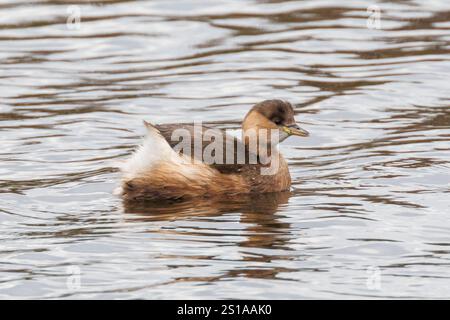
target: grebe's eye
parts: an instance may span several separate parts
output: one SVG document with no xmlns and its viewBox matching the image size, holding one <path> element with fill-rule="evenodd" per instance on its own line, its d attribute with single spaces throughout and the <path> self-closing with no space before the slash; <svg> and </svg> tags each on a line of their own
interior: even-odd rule
<svg viewBox="0 0 450 320">
<path fill-rule="evenodd" d="M 282 124 L 282 120 L 278 118 L 276 118 L 272 121 L 277 125 L 281 125 Z"/>
</svg>

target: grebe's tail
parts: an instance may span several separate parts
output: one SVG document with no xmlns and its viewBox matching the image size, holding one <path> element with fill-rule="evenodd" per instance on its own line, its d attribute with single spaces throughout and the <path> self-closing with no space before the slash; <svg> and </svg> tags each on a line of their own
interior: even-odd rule
<svg viewBox="0 0 450 320">
<path fill-rule="evenodd" d="M 124 163 L 121 169 L 123 176 L 121 189 L 115 193 L 121 194 L 126 199 L 132 200 L 147 199 L 151 200 L 172 199 L 177 199 L 200 194 L 208 191 L 211 181 L 215 179 L 220 172 L 203 163 L 193 162 L 191 158 L 175 152 L 156 127 L 144 120 L 144 124 L 147 129 L 147 133 L 142 144 L 133 154 L 129 160 Z"/>
</svg>

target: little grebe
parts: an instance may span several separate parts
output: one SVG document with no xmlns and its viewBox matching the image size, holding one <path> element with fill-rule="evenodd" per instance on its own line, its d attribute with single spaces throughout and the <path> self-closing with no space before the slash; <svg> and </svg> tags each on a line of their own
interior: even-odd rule
<svg viewBox="0 0 450 320">
<path fill-rule="evenodd" d="M 300 128 L 295 122 L 293 109 L 290 103 L 280 100 L 267 100 L 255 105 L 247 114 L 242 124 L 242 141 L 227 134 L 223 130 L 189 124 L 152 125 L 144 121 L 147 128 L 147 134 L 143 143 L 122 168 L 123 177 L 121 191 L 124 200 L 175 200 L 199 197 L 230 196 L 237 194 L 279 192 L 289 190 L 292 182 L 287 164 L 275 145 L 292 135 L 309 136 L 308 132 Z M 181 144 L 176 138 L 181 133 L 195 138 L 188 141 L 188 148 L 178 149 Z M 210 151 L 213 144 L 214 162 L 204 158 L 204 154 Z M 272 173 L 268 168 L 275 168 Z"/>
</svg>

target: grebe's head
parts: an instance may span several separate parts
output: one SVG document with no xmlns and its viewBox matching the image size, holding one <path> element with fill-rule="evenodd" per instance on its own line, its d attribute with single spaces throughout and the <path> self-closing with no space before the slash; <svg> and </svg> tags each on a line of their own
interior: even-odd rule
<svg viewBox="0 0 450 320">
<path fill-rule="evenodd" d="M 301 128 L 295 123 L 294 112 L 292 105 L 288 102 L 280 100 L 266 100 L 255 105 L 246 116 L 243 122 L 243 131 L 244 135 L 249 130 L 254 130 L 258 131 L 262 129 L 269 130 L 278 129 L 280 142 L 293 135 L 306 137 L 310 134 L 305 130 Z"/>
</svg>

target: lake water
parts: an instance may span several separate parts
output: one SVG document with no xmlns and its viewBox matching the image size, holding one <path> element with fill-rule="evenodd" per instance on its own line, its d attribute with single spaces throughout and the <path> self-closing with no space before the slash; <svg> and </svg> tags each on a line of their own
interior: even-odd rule
<svg viewBox="0 0 450 320">
<path fill-rule="evenodd" d="M 242 298 L 296 299 L 316 298 L 450 298 L 450 3 L 446 1 L 247 1 L 78 1 L 54 1 L 2 0 L 0 10 L 0 299 L 117 298 L 173 299 Z M 222 128 L 236 128 L 253 103 L 272 98 L 287 99 L 295 105 L 297 119 L 312 135 L 308 138 L 290 138 L 281 147 L 291 169 L 293 183 L 292 192 L 225 201 L 195 201 L 170 205 L 125 205 L 113 192 L 121 179 L 115 165 L 129 156 L 145 132 L 141 119 L 156 123 L 196 121 L 210 122 Z"/>
</svg>

